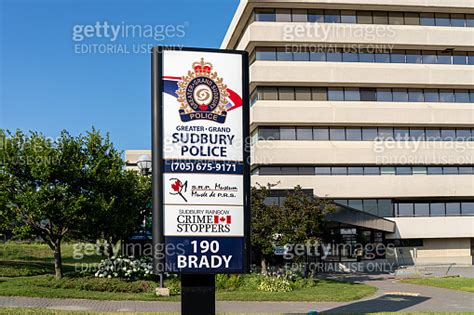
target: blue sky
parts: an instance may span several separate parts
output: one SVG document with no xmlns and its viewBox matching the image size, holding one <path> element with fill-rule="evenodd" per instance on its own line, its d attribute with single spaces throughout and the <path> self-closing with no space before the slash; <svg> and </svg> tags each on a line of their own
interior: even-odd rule
<svg viewBox="0 0 474 315">
<path fill-rule="evenodd" d="M 104 132 L 110 132 L 113 142 L 120 150 L 150 148 L 150 57 L 148 53 L 138 53 L 133 51 L 149 44 L 178 45 L 197 47 L 219 47 L 238 4 L 238 0 L 88 0 L 0 0 L 0 128 L 42 131 L 46 136 L 56 137 L 63 128 L 75 135 L 84 132 L 94 126 Z M 103 23 L 110 25 L 138 26 L 136 35 L 141 30 L 142 35 L 118 36 L 114 41 L 110 29 L 105 37 Z M 89 25 L 94 26 L 98 21 L 100 34 L 94 29 L 93 36 L 79 41 L 82 29 Z M 110 45 L 121 52 L 108 53 L 93 52 L 93 44 Z M 151 38 L 150 30 L 155 31 L 156 39 Z M 74 28 L 79 36 L 73 40 Z"/>
</svg>

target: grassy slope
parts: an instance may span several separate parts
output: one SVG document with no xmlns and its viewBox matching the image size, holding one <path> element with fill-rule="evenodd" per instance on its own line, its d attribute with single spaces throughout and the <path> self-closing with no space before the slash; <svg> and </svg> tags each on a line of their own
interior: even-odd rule
<svg viewBox="0 0 474 315">
<path fill-rule="evenodd" d="M 424 285 L 450 289 L 469 292 L 474 292 L 474 278 L 456 277 L 448 277 L 444 278 L 427 278 L 405 279 L 401 281 L 403 282 L 420 285 Z"/>
</svg>

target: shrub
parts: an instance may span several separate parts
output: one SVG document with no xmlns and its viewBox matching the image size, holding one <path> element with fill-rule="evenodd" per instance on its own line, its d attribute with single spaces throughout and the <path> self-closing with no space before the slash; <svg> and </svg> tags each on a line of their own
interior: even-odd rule
<svg viewBox="0 0 474 315">
<path fill-rule="evenodd" d="M 153 275 L 152 270 L 152 261 L 151 257 L 146 257 L 136 258 L 132 256 L 128 257 L 124 257 L 120 256 L 116 257 L 114 256 L 111 258 L 102 260 L 98 266 L 98 270 L 95 274 L 96 277 L 103 278 L 122 278 L 130 280 L 141 279 L 151 279 Z"/>
<path fill-rule="evenodd" d="M 257 288 L 258 290 L 268 292 L 289 292 L 293 290 L 293 289 L 289 280 L 283 277 L 262 276 L 259 284 Z"/>
<path fill-rule="evenodd" d="M 241 285 L 241 276 L 239 275 L 233 274 L 229 275 L 225 274 L 218 274 L 216 277 L 216 287 L 217 289 L 226 290 L 234 290 L 240 287 Z"/>
</svg>

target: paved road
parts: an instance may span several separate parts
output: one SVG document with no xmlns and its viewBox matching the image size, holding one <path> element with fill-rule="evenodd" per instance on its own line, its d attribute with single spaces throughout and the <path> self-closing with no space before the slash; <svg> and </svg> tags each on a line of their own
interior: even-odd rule
<svg viewBox="0 0 474 315">
<path fill-rule="evenodd" d="M 327 278 L 341 279 L 369 284 L 378 287 L 378 292 L 373 296 L 359 301 L 347 302 L 240 302 L 227 301 L 217 302 L 217 311 L 222 312 L 251 313 L 307 313 L 311 311 L 321 311 L 342 313 L 347 312 L 366 312 L 383 311 L 387 312 L 406 311 L 425 311 L 474 312 L 474 294 L 446 289 L 408 284 L 396 282 L 390 275 L 362 275 L 328 275 Z M 71 310 L 138 312 L 149 311 L 180 311 L 180 302 L 116 301 L 83 300 L 77 299 L 56 299 L 13 297 L 0 297 L 0 307 L 36 307 L 52 309 Z"/>
</svg>

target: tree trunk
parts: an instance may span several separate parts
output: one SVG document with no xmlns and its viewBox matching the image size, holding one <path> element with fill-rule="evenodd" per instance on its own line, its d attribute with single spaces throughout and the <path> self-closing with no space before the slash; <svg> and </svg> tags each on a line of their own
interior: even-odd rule
<svg viewBox="0 0 474 315">
<path fill-rule="evenodd" d="M 261 272 L 262 274 L 266 274 L 267 272 L 267 263 L 266 258 L 262 258 L 261 261 Z"/>
<path fill-rule="evenodd" d="M 61 251 L 61 240 L 59 239 L 54 242 L 54 250 L 55 270 L 55 275 L 56 279 L 61 279 L 63 276 L 62 264 Z"/>
</svg>

